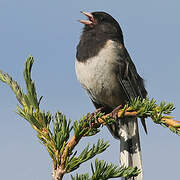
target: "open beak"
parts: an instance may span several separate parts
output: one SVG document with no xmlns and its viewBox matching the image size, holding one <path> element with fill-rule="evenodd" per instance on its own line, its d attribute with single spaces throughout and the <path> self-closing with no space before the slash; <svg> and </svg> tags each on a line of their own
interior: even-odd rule
<svg viewBox="0 0 180 180">
<path fill-rule="evenodd" d="M 90 25 L 95 24 L 95 22 L 94 18 L 92 14 L 88 12 L 85 12 L 81 11 L 81 13 L 85 15 L 87 18 L 88 16 L 88 20 L 79 20 L 79 22 L 86 25 Z"/>
</svg>

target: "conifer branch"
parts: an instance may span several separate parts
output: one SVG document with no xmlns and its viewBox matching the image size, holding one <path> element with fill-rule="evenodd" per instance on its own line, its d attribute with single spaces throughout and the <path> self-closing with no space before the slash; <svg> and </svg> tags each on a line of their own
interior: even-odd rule
<svg viewBox="0 0 180 180">
<path fill-rule="evenodd" d="M 130 117 L 146 118 L 150 117 L 153 121 L 154 123 L 162 125 L 163 127 L 167 127 L 172 131 L 177 134 L 180 135 L 180 121 L 174 120 L 170 115 L 175 108 L 172 103 L 170 103 L 166 104 L 165 102 L 161 102 L 160 105 L 157 105 L 155 100 L 153 99 L 149 100 L 149 98 L 144 99 L 142 100 L 139 98 L 134 98 L 136 99 L 132 99 L 130 103 L 124 106 L 124 108 L 120 109 L 117 115 L 119 118 Z M 98 119 L 99 122 L 103 123 L 103 120 L 107 118 L 111 118 L 112 117 L 112 113 L 108 113 L 110 114 L 107 114 L 101 118 Z"/>
<path fill-rule="evenodd" d="M 78 168 L 81 164 L 106 150 L 109 146 L 108 142 L 104 142 L 103 140 L 99 140 L 96 145 L 93 145 L 90 149 L 88 145 L 79 155 L 80 156 L 76 156 L 76 152 L 72 152 L 77 144 L 78 144 L 82 137 L 95 135 L 99 132 L 98 128 L 100 127 L 101 123 L 97 121 L 98 118 L 102 118 L 103 114 L 99 113 L 88 114 L 78 121 L 74 121 L 73 126 L 71 124 L 71 120 L 67 120 L 67 118 L 62 113 L 58 112 L 53 117 L 49 112 L 41 111 L 40 107 L 39 107 L 42 96 L 38 99 L 36 91 L 35 84 L 31 78 L 31 73 L 32 67 L 34 60 L 31 55 L 26 61 L 25 65 L 24 76 L 27 91 L 25 94 L 16 81 L 14 81 L 8 74 L 4 74 L 1 70 L 0 73 L 0 80 L 5 83 L 9 85 L 15 94 L 18 101 L 21 104 L 17 106 L 17 113 L 31 124 L 32 128 L 37 132 L 37 136 L 42 144 L 46 147 L 49 154 L 52 159 L 53 163 L 53 175 L 52 173 L 53 180 L 58 180 L 62 179 L 65 173 L 68 173 Z M 73 129 L 74 135 L 70 139 L 70 134 Z M 102 122 L 109 123 L 108 117 Z M 53 129 L 50 128 L 50 123 L 53 123 Z"/>
<path fill-rule="evenodd" d="M 78 175 L 77 173 L 75 177 L 71 176 L 71 179 L 74 180 L 106 180 L 111 178 L 126 177 L 130 177 L 137 176 L 140 171 L 136 168 L 131 167 L 127 167 L 127 168 L 123 166 L 119 167 L 110 163 L 111 164 L 106 163 L 104 160 L 100 160 L 100 161 L 97 159 L 96 158 L 94 168 L 92 162 L 91 165 L 92 175 L 93 176 L 89 177 L 89 174 L 84 174 Z"/>
<path fill-rule="evenodd" d="M 31 124 L 32 128 L 37 132 L 37 136 L 42 144 L 46 147 L 49 154 L 53 162 L 53 180 L 58 180 L 62 179 L 65 173 L 68 173 L 78 168 L 81 164 L 106 150 L 109 144 L 100 139 L 97 144 L 92 146 L 92 148 L 87 147 L 81 152 L 79 156 L 76 156 L 76 152 L 73 151 L 75 147 L 84 136 L 92 136 L 96 134 L 100 131 L 99 128 L 102 125 L 110 124 L 115 122 L 113 118 L 113 112 L 105 115 L 100 112 L 95 112 L 91 114 L 88 114 L 78 121 L 74 121 L 73 125 L 71 125 L 71 120 L 67 120 L 66 116 L 59 112 L 57 112 L 54 117 L 50 112 L 41 111 L 40 107 L 39 107 L 42 97 L 38 98 L 37 95 L 35 85 L 31 78 L 31 71 L 34 60 L 32 56 L 30 56 L 25 63 L 24 78 L 25 79 L 27 92 L 25 94 L 23 91 L 16 81 L 15 81 L 7 74 L 0 71 L 0 80 L 9 85 L 15 94 L 17 99 L 21 103 L 17 107 L 17 113 Z M 132 116 L 142 118 L 150 117 L 154 122 L 163 126 L 167 127 L 176 134 L 180 134 L 180 122 L 173 119 L 169 114 L 175 109 L 172 103 L 166 104 L 163 102 L 157 105 L 155 100 L 143 99 L 136 98 L 126 105 L 118 110 L 118 117 L 121 118 Z M 100 178 L 102 173 L 110 174 L 106 176 L 102 176 L 104 179 L 112 177 L 116 174 L 120 176 L 125 177 L 124 175 L 131 176 L 136 176 L 140 171 L 135 167 L 121 167 L 118 169 L 112 164 L 109 165 L 103 161 L 96 160 L 95 165 L 95 170 L 92 168 L 93 177 L 94 176 L 93 180 Z M 76 180 L 83 178 L 85 179 L 90 177 L 86 174 L 81 176 L 77 175 Z M 73 129 L 74 134 L 70 139 L 70 134 Z M 106 173 L 106 168 L 113 171 Z M 53 129 L 49 128 L 51 123 L 53 123 Z"/>
</svg>

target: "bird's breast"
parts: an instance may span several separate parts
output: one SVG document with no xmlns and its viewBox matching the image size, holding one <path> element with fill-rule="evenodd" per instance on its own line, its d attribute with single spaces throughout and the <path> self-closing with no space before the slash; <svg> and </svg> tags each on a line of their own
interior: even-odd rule
<svg viewBox="0 0 180 180">
<path fill-rule="evenodd" d="M 118 52 L 117 43 L 112 41 L 108 41 L 104 47 L 100 51 L 96 56 L 90 58 L 85 61 L 80 61 L 76 60 L 75 65 L 76 72 L 77 78 L 82 86 L 87 92 L 91 99 L 95 102 L 102 105 L 108 105 L 108 106 L 113 108 L 117 106 L 122 103 L 121 102 L 120 95 L 122 91 L 118 80 L 117 78 L 118 66 L 117 60 L 118 56 Z"/>
</svg>

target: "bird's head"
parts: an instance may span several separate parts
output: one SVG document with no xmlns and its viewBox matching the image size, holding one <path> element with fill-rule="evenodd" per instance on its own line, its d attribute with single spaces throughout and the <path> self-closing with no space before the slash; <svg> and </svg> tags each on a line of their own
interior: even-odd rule
<svg viewBox="0 0 180 180">
<path fill-rule="evenodd" d="M 95 30 L 98 32 L 100 32 L 110 34 L 122 34 L 121 28 L 120 27 L 118 23 L 112 16 L 107 13 L 103 12 L 91 12 L 93 13 L 85 12 L 80 12 L 83 14 L 89 19 L 85 20 L 80 20 L 78 21 L 85 25 L 84 30 L 84 31 Z"/>
</svg>

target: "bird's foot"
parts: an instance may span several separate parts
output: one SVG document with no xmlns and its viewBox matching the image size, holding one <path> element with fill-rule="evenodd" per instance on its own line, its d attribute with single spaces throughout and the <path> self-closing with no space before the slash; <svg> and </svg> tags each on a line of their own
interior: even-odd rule
<svg viewBox="0 0 180 180">
<path fill-rule="evenodd" d="M 95 110 L 97 111 L 94 112 L 96 115 L 101 112 L 103 112 L 103 109 L 105 108 L 101 107 Z"/>
<path fill-rule="evenodd" d="M 123 108 L 123 107 L 124 106 L 120 105 L 118 106 L 111 112 L 112 116 L 115 120 L 118 119 L 118 114 L 119 110 Z"/>
<path fill-rule="evenodd" d="M 89 113 L 88 119 L 90 119 L 89 125 L 91 128 L 93 123 L 97 123 L 98 121 L 97 115 L 101 112 L 102 112 L 103 108 L 103 107 L 96 109 L 96 111 L 90 114 Z"/>
</svg>

